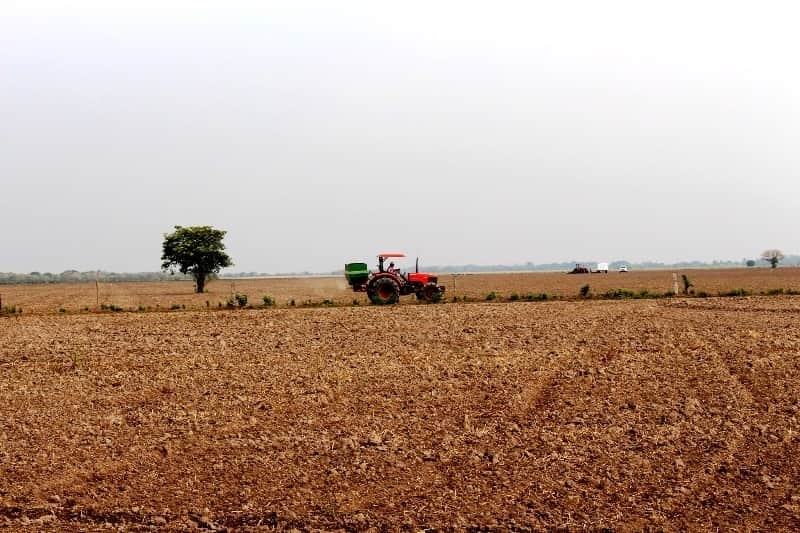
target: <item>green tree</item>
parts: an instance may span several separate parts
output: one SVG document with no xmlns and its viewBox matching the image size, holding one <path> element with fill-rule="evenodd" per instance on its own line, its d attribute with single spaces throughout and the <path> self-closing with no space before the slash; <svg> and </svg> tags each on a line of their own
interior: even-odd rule
<svg viewBox="0 0 800 533">
<path fill-rule="evenodd" d="M 683 294 L 688 294 L 689 290 L 693 285 L 686 274 L 682 274 L 683 290 Z"/>
<path fill-rule="evenodd" d="M 781 250 L 775 249 L 764 250 L 761 255 L 761 259 L 770 263 L 772 268 L 776 268 L 779 262 L 784 259 L 784 255 Z"/>
<path fill-rule="evenodd" d="M 174 272 L 175 266 L 183 274 L 191 274 L 196 282 L 196 293 L 202 293 L 209 275 L 216 274 L 224 267 L 228 267 L 233 265 L 230 257 L 225 252 L 225 246 L 222 241 L 227 231 L 214 229 L 210 226 L 195 226 L 189 227 L 175 226 L 175 232 L 164 235 L 162 259 L 162 269 Z"/>
</svg>

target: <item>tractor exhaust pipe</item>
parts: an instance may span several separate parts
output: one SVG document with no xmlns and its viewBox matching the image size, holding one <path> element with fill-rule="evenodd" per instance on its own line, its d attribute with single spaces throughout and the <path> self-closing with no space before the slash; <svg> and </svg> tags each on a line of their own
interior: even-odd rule
<svg viewBox="0 0 800 533">
<path fill-rule="evenodd" d="M 419 259 L 420 258 L 416 257 L 415 270 L 416 273 L 419 273 Z"/>
</svg>

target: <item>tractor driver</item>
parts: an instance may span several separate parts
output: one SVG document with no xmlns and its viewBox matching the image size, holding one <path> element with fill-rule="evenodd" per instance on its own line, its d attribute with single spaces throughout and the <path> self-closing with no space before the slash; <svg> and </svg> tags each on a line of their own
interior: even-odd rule
<svg viewBox="0 0 800 533">
<path fill-rule="evenodd" d="M 386 271 L 389 273 L 398 273 L 399 269 L 396 268 L 394 262 L 390 262 L 390 263 Z"/>
</svg>

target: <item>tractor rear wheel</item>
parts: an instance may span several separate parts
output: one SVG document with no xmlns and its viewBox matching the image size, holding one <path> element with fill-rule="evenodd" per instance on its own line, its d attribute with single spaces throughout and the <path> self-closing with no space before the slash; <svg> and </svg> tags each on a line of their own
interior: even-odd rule
<svg viewBox="0 0 800 533">
<path fill-rule="evenodd" d="M 428 283 L 423 287 L 422 292 L 422 298 L 427 302 L 438 302 L 441 298 L 441 293 L 438 286 L 434 283 Z"/>
<path fill-rule="evenodd" d="M 399 301 L 399 286 L 394 280 L 388 277 L 382 277 L 371 283 L 368 288 L 368 296 L 371 302 L 376 305 L 383 305 L 394 304 Z"/>
</svg>

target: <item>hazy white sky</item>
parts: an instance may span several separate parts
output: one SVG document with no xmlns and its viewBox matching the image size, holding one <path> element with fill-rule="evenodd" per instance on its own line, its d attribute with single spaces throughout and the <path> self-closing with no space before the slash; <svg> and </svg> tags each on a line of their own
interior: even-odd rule
<svg viewBox="0 0 800 533">
<path fill-rule="evenodd" d="M 389 2 L 85 1 L 4 0 L 0 12 L 0 271 L 158 270 L 162 237 L 176 225 L 211 225 L 228 230 L 227 243 L 237 271 L 326 271 L 385 250 L 420 255 L 423 264 L 550 262 L 575 259 L 681 260 L 741 259 L 772 247 L 799 253 L 800 147 L 800 10 L 794 2 Z"/>
</svg>

